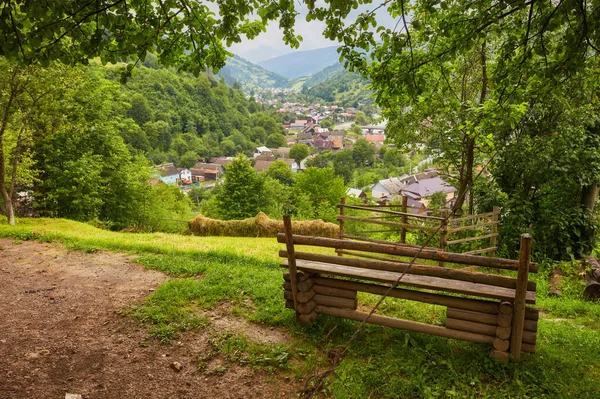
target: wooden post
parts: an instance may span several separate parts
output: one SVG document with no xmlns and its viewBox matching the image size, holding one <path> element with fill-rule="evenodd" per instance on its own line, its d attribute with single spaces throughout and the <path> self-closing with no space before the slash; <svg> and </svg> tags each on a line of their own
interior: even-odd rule
<svg viewBox="0 0 600 399">
<path fill-rule="evenodd" d="M 286 241 L 286 247 L 288 254 L 288 263 L 290 278 L 293 303 L 298 316 L 297 279 L 297 274 L 295 254 L 292 229 L 292 224 L 291 219 L 289 215 L 284 215 L 283 219 L 284 221 L 284 226 Z"/>
<path fill-rule="evenodd" d="M 515 297 L 513 315 L 510 349 L 510 353 L 515 360 L 519 360 L 521 351 L 525 319 L 525 312 L 528 275 L 532 244 L 532 238 L 530 234 L 521 234 L 519 266 L 517 280 L 517 286 L 515 292 Z"/>
<path fill-rule="evenodd" d="M 493 207 L 492 226 L 492 234 L 497 234 L 498 232 L 498 223 L 500 216 L 500 209 L 497 205 Z M 490 247 L 497 247 L 497 236 L 494 236 L 490 238 Z M 497 256 L 496 255 L 496 250 L 494 249 L 488 253 L 488 256 L 493 257 Z"/>
<path fill-rule="evenodd" d="M 404 196 L 402 196 L 402 212 L 407 214 L 408 210 L 408 197 Z M 405 244 L 406 242 L 406 229 L 407 228 L 403 227 L 401 228 L 400 239 L 401 243 Z M 408 222 L 408 216 L 406 215 L 402 215 L 402 216 L 401 220 L 403 224 L 407 224 Z"/>
<path fill-rule="evenodd" d="M 448 218 L 449 214 L 448 209 L 442 209 L 440 215 L 443 218 L 440 222 L 441 226 L 440 231 L 440 249 L 444 252 L 447 245 L 448 225 Z M 445 263 L 440 261 L 438 266 L 445 267 Z"/>
<path fill-rule="evenodd" d="M 339 219 L 339 238 L 343 239 L 344 234 L 345 236 L 344 225 L 344 218 L 343 218 L 345 211 L 345 197 L 341 197 L 340 199 L 339 214 L 341 216 Z M 342 257 L 343 255 L 344 254 L 338 252 L 338 256 Z"/>
</svg>

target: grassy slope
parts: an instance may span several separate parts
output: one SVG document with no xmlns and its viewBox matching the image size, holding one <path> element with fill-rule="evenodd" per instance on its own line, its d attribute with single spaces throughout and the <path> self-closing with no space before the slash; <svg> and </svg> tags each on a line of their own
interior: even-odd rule
<svg viewBox="0 0 600 399">
<path fill-rule="evenodd" d="M 279 373 L 290 368 L 299 379 L 315 365 L 326 367 L 328 360 L 317 348 L 331 349 L 345 342 L 356 328 L 356 323 L 322 316 L 316 325 L 306 328 L 298 326 L 291 311 L 283 307 L 281 287 L 281 271 L 278 267 L 277 251 L 280 247 L 274 239 L 178 236 L 166 234 L 129 234 L 103 231 L 88 225 L 65 220 L 20 220 L 15 228 L 0 220 L 0 236 L 63 242 L 71 248 L 86 250 L 117 250 L 140 254 L 138 261 L 147 267 L 165 272 L 173 278 L 158 289 L 142 306 L 132 309 L 132 315 L 150 325 L 150 335 L 167 341 L 186 329 L 201 328 L 209 322 L 196 314 L 197 308 L 211 308 L 224 299 L 232 302 L 232 313 L 241 315 L 254 322 L 285 326 L 295 338 L 291 345 L 269 347 L 252 344 L 240 336 L 221 336 L 215 342 L 216 349 L 229 360 L 266 368 Z M 600 305 L 588 303 L 580 299 L 581 283 L 575 278 L 577 266 L 563 265 L 569 277 L 563 287 L 564 297 L 560 299 L 546 297 L 548 266 L 538 277 L 538 305 L 547 313 L 540 319 L 537 354 L 525 355 L 523 361 L 503 366 L 489 360 L 485 346 L 374 326 L 367 326 L 339 367 L 328 391 L 334 397 L 553 397 L 600 398 Z M 409 317 L 415 320 L 443 324 L 444 312 L 441 307 L 387 299 L 382 310 L 386 314 Z M 363 294 L 362 302 L 372 303 L 375 299 Z"/>
</svg>

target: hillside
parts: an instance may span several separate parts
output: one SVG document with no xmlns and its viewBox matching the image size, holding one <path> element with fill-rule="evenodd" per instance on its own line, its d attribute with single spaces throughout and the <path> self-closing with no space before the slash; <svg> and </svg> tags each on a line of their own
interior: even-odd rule
<svg viewBox="0 0 600 399">
<path fill-rule="evenodd" d="M 251 62 L 239 56 L 235 55 L 227 60 L 227 65 L 219 71 L 217 75 L 224 78 L 226 83 L 231 86 L 236 82 L 246 91 L 255 90 L 263 88 L 282 87 L 287 87 L 288 83 L 288 79 Z"/>
<path fill-rule="evenodd" d="M 268 70 L 291 79 L 303 76 L 311 75 L 316 73 L 331 65 L 339 62 L 339 56 L 337 52 L 337 46 L 328 47 L 312 50 L 294 52 L 260 62 L 257 64 Z"/>
<path fill-rule="evenodd" d="M 333 77 L 339 73 L 344 71 L 344 65 L 338 62 L 338 63 L 331 65 L 326 67 L 320 71 L 312 75 L 305 80 L 302 87 L 310 88 Z"/>
<path fill-rule="evenodd" d="M 305 94 L 313 98 L 319 99 L 324 102 L 333 103 L 343 106 L 356 106 L 357 104 L 368 105 L 374 103 L 373 92 L 368 88 L 369 80 L 356 73 L 346 71 L 342 70 L 311 86 L 310 83 L 311 79 L 307 80 L 302 91 Z M 320 75 L 326 75 L 335 71 L 336 67 L 335 65 L 321 72 Z M 318 74 L 312 78 L 318 79 Z"/>
</svg>

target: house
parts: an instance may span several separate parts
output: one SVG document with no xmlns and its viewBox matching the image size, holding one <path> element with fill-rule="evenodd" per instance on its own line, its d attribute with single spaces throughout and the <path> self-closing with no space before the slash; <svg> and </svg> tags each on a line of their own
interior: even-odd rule
<svg viewBox="0 0 600 399">
<path fill-rule="evenodd" d="M 360 199 L 365 203 L 367 203 L 367 194 L 362 190 L 357 189 L 353 188 L 348 188 L 346 191 L 346 196 Z"/>
<path fill-rule="evenodd" d="M 318 150 L 324 149 L 326 141 L 323 137 L 323 136 L 320 135 L 316 137 L 313 142 L 314 147 Z"/>
<path fill-rule="evenodd" d="M 328 129 L 316 127 L 315 130 L 315 132 L 325 138 L 328 138 L 330 135 L 331 134 Z"/>
<path fill-rule="evenodd" d="M 278 160 L 275 156 L 271 155 L 264 154 L 256 158 L 255 161 L 254 167 L 257 172 L 262 172 L 266 170 L 270 167 L 272 163 L 276 162 Z M 293 172 L 297 172 L 297 166 L 293 159 L 285 158 L 287 159 L 278 159 L 284 162 L 291 168 Z"/>
<path fill-rule="evenodd" d="M 306 119 L 302 120 L 295 120 L 295 122 L 293 123 L 297 124 L 301 124 L 306 125 L 308 122 L 308 120 L 304 120 Z"/>
<path fill-rule="evenodd" d="M 297 136 L 297 140 L 300 141 L 307 140 L 311 140 L 313 136 L 311 132 L 300 132 Z"/>
<path fill-rule="evenodd" d="M 221 178 L 224 173 L 224 169 L 223 165 L 216 163 L 197 163 L 190 169 L 192 176 L 192 181 L 195 182 L 211 181 L 215 181 Z"/>
<path fill-rule="evenodd" d="M 385 135 L 383 134 L 366 134 L 365 137 L 366 140 L 371 143 L 379 144 L 383 144 L 385 140 Z"/>
<path fill-rule="evenodd" d="M 385 126 L 369 125 L 364 125 L 366 126 L 361 126 L 361 130 L 362 129 L 364 134 L 384 134 L 385 130 Z"/>
<path fill-rule="evenodd" d="M 223 156 L 219 157 L 214 157 L 209 160 L 209 163 L 214 163 L 219 164 L 222 166 L 228 165 L 229 164 L 233 162 L 233 157 L 228 157 Z"/>
<path fill-rule="evenodd" d="M 410 176 L 404 175 L 400 177 L 391 178 L 378 181 L 372 188 L 372 199 L 377 200 L 383 199 L 390 200 L 394 199 L 399 196 L 402 189 L 406 184 L 405 179 Z"/>
<path fill-rule="evenodd" d="M 168 184 L 173 184 L 177 185 L 184 184 L 191 184 L 192 180 L 191 170 L 184 168 L 177 168 L 171 163 L 156 166 L 155 169 L 157 173 L 155 176 L 159 178 L 163 183 Z"/>
<path fill-rule="evenodd" d="M 329 139 L 332 140 L 343 140 L 345 137 L 345 132 L 341 131 L 332 131 L 334 132 L 329 132 Z M 323 134 L 322 132 L 321 134 Z"/>
<path fill-rule="evenodd" d="M 328 141 L 331 142 L 331 149 L 335 151 L 335 150 L 339 150 L 343 148 L 343 140 L 339 139 L 337 140 L 332 140 Z"/>
<path fill-rule="evenodd" d="M 289 158 L 289 154 L 291 149 L 290 147 L 279 147 L 281 148 L 273 149 L 272 151 L 275 156 L 282 159 L 286 159 Z"/>
<path fill-rule="evenodd" d="M 256 158 L 261 155 L 268 153 L 272 155 L 272 151 L 268 148 L 264 146 L 262 146 L 255 148 L 253 151 L 253 157 Z"/>
<path fill-rule="evenodd" d="M 427 207 L 431 201 L 430 198 L 434 193 L 443 192 L 446 194 L 446 204 L 455 198 L 455 194 L 458 190 L 449 184 L 439 176 L 430 177 L 418 180 L 411 184 L 407 185 L 401 189 L 401 195 L 422 203 Z"/>
</svg>

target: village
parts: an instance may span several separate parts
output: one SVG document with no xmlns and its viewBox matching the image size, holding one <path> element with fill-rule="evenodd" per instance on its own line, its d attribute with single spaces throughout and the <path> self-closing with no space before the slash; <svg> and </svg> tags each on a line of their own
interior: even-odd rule
<svg viewBox="0 0 600 399">
<path fill-rule="evenodd" d="M 378 151 L 383 147 L 395 147 L 386 143 L 385 124 L 371 124 L 359 125 L 355 123 L 358 110 L 352 107 L 347 108 L 317 104 L 308 105 L 285 102 L 275 112 L 301 116 L 303 119 L 294 119 L 283 125 L 287 147 L 270 148 L 263 146 L 255 147 L 250 155 L 254 169 L 260 173 L 267 171 L 276 161 L 283 161 L 293 173 L 302 173 L 319 154 L 336 153 L 342 150 L 352 150 L 357 140 L 365 140 L 373 149 L 379 158 Z M 432 196 L 437 193 L 446 194 L 444 206 L 451 207 L 457 190 L 441 176 L 441 170 L 422 164 L 409 167 L 407 173 L 383 179 L 363 187 L 356 187 L 356 184 L 347 186 L 346 196 L 360 199 L 366 204 L 371 202 L 383 205 L 407 198 L 408 206 L 412 213 L 427 213 Z M 208 159 L 202 159 L 190 168 L 177 167 L 172 163 L 161 164 L 153 167 L 153 177 L 150 182 L 155 185 L 161 183 L 178 186 L 182 192 L 187 193 L 194 187 L 211 190 L 225 177 L 227 165 L 234 161 L 232 156 L 221 156 Z M 311 153 L 300 160 L 289 155 L 295 145 L 306 145 Z M 321 125 L 331 126 L 325 120 L 332 120 L 336 123 L 330 128 Z"/>
</svg>

